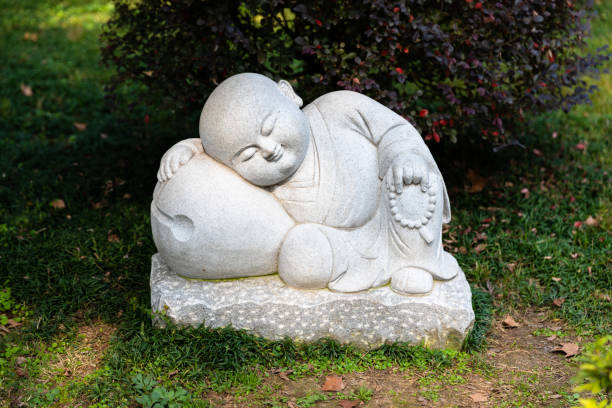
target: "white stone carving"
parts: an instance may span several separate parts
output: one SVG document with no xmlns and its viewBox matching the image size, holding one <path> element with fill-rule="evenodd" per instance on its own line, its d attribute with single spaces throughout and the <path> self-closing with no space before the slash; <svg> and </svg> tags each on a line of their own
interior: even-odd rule
<svg viewBox="0 0 612 408">
<path fill-rule="evenodd" d="M 176 144 L 162 158 L 151 210 L 153 237 L 163 259 L 174 273 L 191 278 L 212 279 L 256 276 L 277 273 L 288 286 L 304 289 L 328 289 L 339 292 L 356 292 L 389 284 L 395 292 L 405 295 L 430 293 L 436 280 L 446 281 L 454 278 L 460 270 L 455 258 L 442 249 L 442 224 L 450 220 L 450 205 L 443 179 L 433 158 L 418 132 L 403 118 L 377 102 L 359 93 L 339 91 L 323 95 L 301 110 L 302 102 L 287 81 L 274 82 L 261 74 L 245 73 L 228 78 L 215 89 L 204 106 L 200 120 L 200 139 L 187 139 Z"/>
</svg>

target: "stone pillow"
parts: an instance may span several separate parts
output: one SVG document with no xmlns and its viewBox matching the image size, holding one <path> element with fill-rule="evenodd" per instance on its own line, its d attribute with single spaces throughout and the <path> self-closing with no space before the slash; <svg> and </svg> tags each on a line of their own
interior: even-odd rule
<svg viewBox="0 0 612 408">
<path fill-rule="evenodd" d="M 232 170 L 204 154 L 198 154 L 178 170 L 169 181 L 157 184 L 151 208 L 151 221 L 154 242 L 161 255 L 173 272 L 186 277 L 208 279 L 233 278 L 271 274 L 277 271 L 279 249 L 284 236 L 295 223 L 271 193 L 244 180 Z"/>
</svg>

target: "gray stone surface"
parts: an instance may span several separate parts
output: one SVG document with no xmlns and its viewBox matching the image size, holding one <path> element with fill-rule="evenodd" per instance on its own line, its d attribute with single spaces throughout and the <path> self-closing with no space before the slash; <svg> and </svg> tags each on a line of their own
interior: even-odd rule
<svg viewBox="0 0 612 408">
<path fill-rule="evenodd" d="M 276 275 L 219 281 L 207 281 L 183 278 L 172 273 L 159 254 L 152 256 L 151 285 L 151 299 L 153 312 L 163 312 L 178 325 L 217 327 L 231 326 L 237 329 L 244 329 L 263 337 L 271 339 L 281 339 L 289 337 L 297 341 L 312 341 L 326 337 L 332 338 L 342 343 L 350 342 L 361 348 L 374 348 L 384 343 L 400 341 L 416 344 L 421 343 L 434 348 L 458 348 L 474 322 L 470 289 L 462 270 L 454 279 L 447 281 L 435 281 L 432 290 L 427 295 L 407 296 L 395 293 L 388 285 L 356 293 L 338 293 L 326 289 L 306 290 L 290 287 Z"/>
</svg>

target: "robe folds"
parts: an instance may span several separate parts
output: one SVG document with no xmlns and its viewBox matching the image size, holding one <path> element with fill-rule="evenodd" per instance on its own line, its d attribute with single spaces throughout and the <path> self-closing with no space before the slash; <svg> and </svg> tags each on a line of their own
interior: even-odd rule
<svg viewBox="0 0 612 408">
<path fill-rule="evenodd" d="M 329 241 L 333 252 L 333 270 L 329 289 L 347 292 L 356 291 L 386 284 L 394 271 L 403 267 L 417 267 L 428 271 L 436 278 L 447 279 L 457 272 L 443 271 L 452 267 L 445 262 L 447 258 L 442 248 L 441 225 L 450 220 L 449 200 L 440 171 L 421 137 L 414 127 L 399 115 L 366 96 L 351 91 L 337 91 L 322 96 L 303 109 L 310 123 L 311 137 L 309 148 L 302 165 L 290 179 L 270 190 L 296 222 L 317 224 Z M 394 162 L 408 155 L 418 155 L 426 162 L 432 185 L 428 193 L 422 192 L 418 186 L 406 186 L 401 196 L 386 190 L 386 177 L 390 177 L 389 169 Z M 420 229 L 402 227 L 400 220 L 396 220 L 392 208 L 398 200 L 408 214 L 415 207 L 417 219 L 430 207 L 431 216 Z"/>
</svg>

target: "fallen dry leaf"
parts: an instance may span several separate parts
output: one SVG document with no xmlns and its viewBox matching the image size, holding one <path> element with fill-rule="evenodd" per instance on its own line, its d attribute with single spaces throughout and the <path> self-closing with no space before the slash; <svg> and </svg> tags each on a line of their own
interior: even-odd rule
<svg viewBox="0 0 612 408">
<path fill-rule="evenodd" d="M 473 241 L 476 242 L 480 240 L 487 240 L 487 234 L 485 232 L 479 233 L 477 232 L 475 237 L 474 237 Z"/>
<path fill-rule="evenodd" d="M 299 408 L 299 407 L 295 402 L 289 401 L 287 404 L 288 408 Z"/>
<path fill-rule="evenodd" d="M 512 272 L 514 272 L 514 271 L 516 267 L 516 263 L 510 263 L 506 264 L 507 268 Z"/>
<path fill-rule="evenodd" d="M 22 325 L 22 323 L 18 322 L 13 319 L 8 319 L 7 324 L 7 325 L 9 328 L 13 328 L 18 327 Z"/>
<path fill-rule="evenodd" d="M 553 352 L 563 352 L 567 358 L 578 354 L 579 350 L 579 348 L 578 344 L 574 343 L 561 343 L 561 345 L 553 349 Z"/>
<path fill-rule="evenodd" d="M 579 253 L 573 253 L 569 256 L 573 259 L 577 259 L 580 255 Z"/>
<path fill-rule="evenodd" d="M 592 227 L 598 225 L 598 220 L 595 218 L 591 216 L 588 216 L 584 223 L 588 226 Z"/>
<path fill-rule="evenodd" d="M 474 248 L 474 250 L 477 254 L 481 253 L 485 248 L 486 250 L 487 244 L 483 243 L 482 243 L 478 245 Z"/>
<path fill-rule="evenodd" d="M 509 328 L 514 328 L 519 327 L 519 324 L 514 320 L 512 316 L 508 315 L 503 319 L 502 324 L 505 326 Z"/>
<path fill-rule="evenodd" d="M 339 400 L 338 402 L 340 407 L 345 408 L 353 408 L 358 406 L 359 405 L 359 401 L 343 400 Z"/>
<path fill-rule="evenodd" d="M 544 256 L 544 259 L 547 260 L 551 260 L 552 258 L 552 256 Z"/>
<path fill-rule="evenodd" d="M 551 279 L 556 282 L 560 282 L 561 280 L 561 278 L 557 277 L 552 277 Z"/>
<path fill-rule="evenodd" d="M 153 73 L 154 72 L 150 70 L 148 71 L 143 71 L 143 74 L 149 77 L 152 77 Z"/>
<path fill-rule="evenodd" d="M 557 337 L 557 336 L 553 334 L 553 335 L 550 336 L 545 339 L 549 341 L 554 341 Z"/>
<path fill-rule="evenodd" d="M 290 377 L 289 379 L 288 374 L 292 373 L 292 370 L 288 370 L 290 371 L 280 371 L 278 374 L 281 379 L 288 381 L 290 381 Z"/>
<path fill-rule="evenodd" d="M 477 193 L 482 191 L 486 185 L 487 181 L 485 177 L 480 176 L 477 172 L 471 169 L 467 169 L 467 180 L 471 183 L 471 187 L 467 191 L 471 193 Z"/>
<path fill-rule="evenodd" d="M 66 204 L 65 204 L 64 200 L 60 199 L 54 199 L 50 204 L 53 208 L 58 209 L 62 209 L 66 208 Z"/>
<path fill-rule="evenodd" d="M 22 94 L 28 97 L 32 96 L 33 94 L 32 88 L 29 86 L 22 83 L 21 82 L 20 87 Z"/>
<path fill-rule="evenodd" d="M 26 372 L 22 368 L 18 367 L 15 369 L 15 373 L 20 377 L 24 377 L 26 376 Z"/>
<path fill-rule="evenodd" d="M 107 237 L 109 243 L 110 242 L 119 242 L 120 240 L 117 234 L 113 234 L 109 233 Z"/>
<path fill-rule="evenodd" d="M 74 122 L 73 124 L 74 126 L 77 130 L 82 132 L 82 131 L 86 130 L 87 126 L 87 124 L 86 123 Z"/>
<path fill-rule="evenodd" d="M 24 39 L 27 40 L 32 41 L 34 42 L 38 40 L 38 35 L 37 33 L 25 32 L 23 36 Z"/>
<path fill-rule="evenodd" d="M 345 388 L 341 377 L 332 375 L 330 376 L 326 376 L 324 385 L 322 387 L 322 391 L 333 391 L 335 392 L 340 391 Z"/>
<path fill-rule="evenodd" d="M 475 394 L 471 394 L 470 397 L 472 400 L 472 401 L 476 403 L 481 402 L 486 402 L 488 399 L 489 398 L 485 395 L 481 393 L 473 393 Z"/>
<path fill-rule="evenodd" d="M 561 307 L 565 301 L 565 298 L 557 298 L 553 300 L 553 304 L 558 307 Z"/>
</svg>

